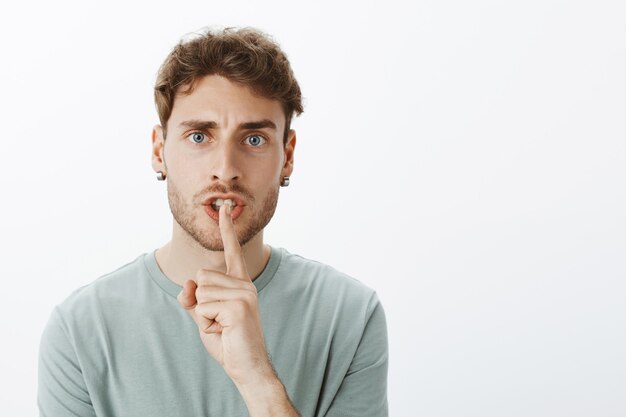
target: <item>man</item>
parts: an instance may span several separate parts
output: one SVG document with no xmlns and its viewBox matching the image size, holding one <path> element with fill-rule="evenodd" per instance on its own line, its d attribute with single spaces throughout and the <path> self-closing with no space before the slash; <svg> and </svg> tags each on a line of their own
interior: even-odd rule
<svg viewBox="0 0 626 417">
<path fill-rule="evenodd" d="M 387 416 L 387 336 L 384 312 L 374 291 L 333 268 L 263 243 L 263 230 L 274 214 L 280 186 L 288 186 L 293 167 L 296 133 L 290 127 L 291 116 L 302 113 L 300 89 L 284 53 L 264 33 L 251 29 L 215 31 L 177 45 L 160 68 L 154 92 L 160 121 L 152 133 L 152 164 L 159 180 L 167 181 L 168 198 L 174 221 L 171 241 L 79 289 L 54 309 L 43 335 L 40 350 L 38 402 L 42 416 L 358 416 Z"/>
</svg>

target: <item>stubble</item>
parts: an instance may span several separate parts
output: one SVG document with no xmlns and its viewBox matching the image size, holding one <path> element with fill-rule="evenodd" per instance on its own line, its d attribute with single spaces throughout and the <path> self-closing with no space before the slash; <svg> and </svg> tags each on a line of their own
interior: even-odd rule
<svg viewBox="0 0 626 417">
<path fill-rule="evenodd" d="M 197 197 L 194 202 L 187 203 L 175 183 L 169 177 L 167 185 L 169 206 L 174 219 L 189 236 L 205 249 L 212 251 L 224 251 L 224 246 L 219 231 L 218 224 L 206 214 L 202 205 L 203 198 Z M 272 187 L 258 209 L 253 196 L 244 189 L 236 185 L 228 189 L 221 185 L 212 186 L 201 195 L 205 196 L 213 191 L 223 193 L 232 192 L 244 195 L 247 203 L 241 216 L 235 222 L 235 229 L 240 245 L 244 245 L 261 231 L 269 223 L 275 212 L 279 194 L 279 186 Z M 250 210 L 255 210 L 251 214 Z"/>
</svg>

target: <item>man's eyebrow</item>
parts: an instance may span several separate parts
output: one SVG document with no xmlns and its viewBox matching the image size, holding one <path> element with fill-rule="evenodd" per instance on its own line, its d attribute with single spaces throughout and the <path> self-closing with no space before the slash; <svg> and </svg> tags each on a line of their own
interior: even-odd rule
<svg viewBox="0 0 626 417">
<path fill-rule="evenodd" d="M 275 130 L 277 129 L 275 123 L 268 119 L 262 119 L 264 120 L 241 123 L 239 126 L 239 129 L 258 129 L 269 128 Z"/>
<path fill-rule="evenodd" d="M 188 120 L 180 123 L 178 127 L 187 128 L 200 130 L 204 130 L 215 129 L 219 127 L 218 123 L 214 121 L 196 120 Z M 268 128 L 276 130 L 277 128 L 275 123 L 268 119 L 265 119 L 257 121 L 246 122 L 239 124 L 238 129 L 241 130 L 259 129 Z"/>
<path fill-rule="evenodd" d="M 183 121 L 178 126 L 184 128 L 189 128 L 199 130 L 203 130 L 214 129 L 218 126 L 216 122 L 212 121 L 194 120 L 189 120 Z"/>
</svg>

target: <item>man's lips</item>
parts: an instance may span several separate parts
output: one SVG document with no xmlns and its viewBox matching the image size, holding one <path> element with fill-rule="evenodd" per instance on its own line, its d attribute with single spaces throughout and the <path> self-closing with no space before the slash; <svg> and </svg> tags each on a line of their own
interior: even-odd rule
<svg viewBox="0 0 626 417">
<path fill-rule="evenodd" d="M 219 223 L 219 211 L 213 207 L 212 203 L 219 199 L 225 200 L 229 199 L 233 201 L 236 205 L 231 210 L 231 217 L 233 221 L 237 219 L 241 214 L 245 205 L 246 207 L 245 201 L 239 194 L 233 193 L 217 193 L 212 195 L 203 202 L 203 205 L 206 213 L 214 220 Z"/>
<path fill-rule="evenodd" d="M 229 199 L 235 202 L 236 203 L 236 207 L 235 208 L 238 206 L 245 206 L 245 203 L 243 199 L 239 195 L 231 193 L 226 193 L 228 194 L 215 194 L 213 195 L 209 198 L 204 201 L 203 205 L 211 205 L 215 200 L 220 199 L 224 200 Z"/>
<path fill-rule="evenodd" d="M 207 214 L 214 220 L 219 223 L 219 212 L 215 210 L 211 204 L 204 204 L 203 206 Z M 231 217 L 234 222 L 240 215 L 244 209 L 244 205 L 240 205 L 239 206 L 239 202 L 231 211 Z M 211 201 L 213 201 L 218 198 L 216 198 Z"/>
</svg>

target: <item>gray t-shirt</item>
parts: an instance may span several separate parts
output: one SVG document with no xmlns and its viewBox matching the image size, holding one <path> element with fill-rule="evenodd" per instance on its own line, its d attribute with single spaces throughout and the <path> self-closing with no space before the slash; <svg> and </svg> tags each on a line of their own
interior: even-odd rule
<svg viewBox="0 0 626 417">
<path fill-rule="evenodd" d="M 160 269 L 152 251 L 78 289 L 54 309 L 43 333 L 39 353 L 38 403 L 41 416 L 68 416 L 235 417 L 248 415 L 246 406 L 236 387 L 218 363 L 208 354 L 199 337 L 197 325 L 175 298 L 183 288 L 167 278 Z M 302 416 L 353 417 L 388 416 L 387 391 L 388 347 L 385 314 L 375 292 L 360 282 L 326 265 L 290 253 L 285 249 L 272 247 L 270 259 L 264 270 L 253 282 L 257 288 L 264 336 L 271 361 L 291 400 Z"/>
</svg>

